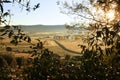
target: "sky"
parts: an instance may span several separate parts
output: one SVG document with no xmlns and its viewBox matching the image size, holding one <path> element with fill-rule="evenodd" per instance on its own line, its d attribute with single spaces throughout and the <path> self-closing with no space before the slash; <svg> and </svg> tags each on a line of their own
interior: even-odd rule
<svg viewBox="0 0 120 80">
<path fill-rule="evenodd" d="M 28 12 L 23 9 L 23 11 L 21 7 L 22 6 L 15 5 L 17 4 L 12 4 L 6 5 L 4 6 L 6 10 L 10 9 L 11 10 L 11 14 L 13 14 L 11 18 L 11 24 L 20 25 L 34 25 L 38 24 L 49 25 L 59 25 L 68 23 L 72 22 L 72 18 L 69 16 L 65 14 L 60 13 L 60 11 L 59 7 L 56 2 L 59 0 L 31 0 L 31 5 L 33 5 L 37 3 L 40 3 L 40 8 L 34 11 Z"/>
</svg>

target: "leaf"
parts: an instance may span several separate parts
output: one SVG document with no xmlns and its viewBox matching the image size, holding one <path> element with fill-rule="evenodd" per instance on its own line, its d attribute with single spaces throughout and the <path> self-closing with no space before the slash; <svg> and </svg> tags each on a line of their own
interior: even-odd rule
<svg viewBox="0 0 120 80">
<path fill-rule="evenodd" d="M 13 0 L 13 4 L 15 1 L 16 0 Z"/>
<path fill-rule="evenodd" d="M 94 41 L 93 39 L 91 43 L 90 41 L 90 46 L 92 46 L 94 42 Z"/>
<path fill-rule="evenodd" d="M 2 36 L 6 35 L 9 31 L 5 29 L 3 33 L 2 32 L 0 36 Z"/>
<path fill-rule="evenodd" d="M 18 36 L 14 36 L 14 39 L 17 40 L 18 38 Z"/>
<path fill-rule="evenodd" d="M 93 40 L 94 38 L 95 37 L 91 37 L 90 39 L 89 37 L 89 40 Z"/>
<path fill-rule="evenodd" d="M 15 29 L 13 30 L 18 30 L 18 26 L 11 26 Z"/>
<path fill-rule="evenodd" d="M 20 34 L 21 30 L 22 29 L 18 29 L 18 34 Z"/>
<path fill-rule="evenodd" d="M 102 31 L 97 31 L 96 34 L 97 32 L 97 37 L 101 37 Z"/>
<path fill-rule="evenodd" d="M 111 55 L 111 48 L 106 48 L 105 50 L 106 52 L 107 57 L 110 53 Z"/>
<path fill-rule="evenodd" d="M 84 51 L 86 47 L 85 45 L 80 45 L 80 46 Z"/>
<path fill-rule="evenodd" d="M 24 37 L 24 40 L 28 39 L 26 38 L 28 37 Z"/>
<path fill-rule="evenodd" d="M 38 3 L 38 4 L 34 6 L 33 10 L 34 10 L 40 7 L 40 3 Z"/>
<path fill-rule="evenodd" d="M 28 8 L 29 4 L 29 0 L 26 5 Z"/>
<path fill-rule="evenodd" d="M 1 36 L 3 36 L 7 34 L 6 30 L 5 32 L 0 35 Z"/>
<path fill-rule="evenodd" d="M 109 39 L 107 42 L 107 46 L 110 46 L 111 43 Z"/>
<path fill-rule="evenodd" d="M 9 38 L 11 38 L 11 37 L 14 33 L 15 32 L 11 31 L 10 32 L 8 35 Z"/>
<path fill-rule="evenodd" d="M 6 12 L 2 15 L 4 16 L 8 16 L 9 14 L 10 13 Z"/>
<path fill-rule="evenodd" d="M 4 32 L 5 30 L 3 27 L 1 30 L 0 28 L 0 32 Z"/>
<path fill-rule="evenodd" d="M 94 0 L 90 0 L 90 4 L 93 4 Z"/>
<path fill-rule="evenodd" d="M 10 41 L 10 43 L 14 44 L 15 40 L 11 40 L 13 41 Z"/>
<path fill-rule="evenodd" d="M 12 44 L 17 45 L 18 43 L 18 41 L 17 40 L 13 40 L 9 42 Z"/>
<path fill-rule="evenodd" d="M 3 27 L 6 29 L 10 29 L 11 26 L 7 25 Z"/>
<path fill-rule="evenodd" d="M 120 42 L 117 42 L 116 47 L 118 49 L 120 49 Z"/>
<path fill-rule="evenodd" d="M 106 31 L 105 32 L 106 37 L 108 37 L 109 31 L 108 27 L 102 28 Z"/>
<path fill-rule="evenodd" d="M 103 49 L 102 51 L 101 47 L 99 47 L 100 54 L 101 58 L 103 54 Z"/>
<path fill-rule="evenodd" d="M 18 38 L 22 39 L 23 37 L 23 35 L 22 35 Z"/>
<path fill-rule="evenodd" d="M 0 4 L 1 12 L 3 13 L 4 10 L 2 4 Z"/>
<path fill-rule="evenodd" d="M 37 43 L 37 46 L 36 47 L 40 49 L 44 48 L 43 47 L 43 43 L 41 42 Z"/>
<path fill-rule="evenodd" d="M 113 45 L 114 42 L 112 38 L 110 41 L 110 43 Z"/>
<path fill-rule="evenodd" d="M 5 0 L 6 1 L 2 1 L 5 3 L 11 3 L 11 1 Z"/>
<path fill-rule="evenodd" d="M 116 34 L 114 31 L 110 31 L 110 36 L 111 34 L 112 38 L 114 38 Z"/>
<path fill-rule="evenodd" d="M 56 5 L 60 5 L 60 1 L 55 2 L 58 4 Z"/>
<path fill-rule="evenodd" d="M 19 0 L 19 3 L 21 3 L 21 0 Z"/>
<path fill-rule="evenodd" d="M 28 41 L 30 44 L 31 40 L 31 39 L 32 38 L 28 37 Z"/>
<path fill-rule="evenodd" d="M 30 12 L 30 8 L 27 8 L 26 11 Z"/>
<path fill-rule="evenodd" d="M 39 8 L 40 7 L 40 3 L 39 2 L 36 6 L 36 8 Z"/>
</svg>

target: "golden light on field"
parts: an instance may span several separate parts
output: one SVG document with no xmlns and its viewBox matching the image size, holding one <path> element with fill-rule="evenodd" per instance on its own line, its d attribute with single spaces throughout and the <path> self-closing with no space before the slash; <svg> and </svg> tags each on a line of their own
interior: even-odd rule
<svg viewBox="0 0 120 80">
<path fill-rule="evenodd" d="M 114 20 L 115 18 L 115 11 L 113 10 L 109 10 L 106 14 L 106 18 L 110 21 Z"/>
</svg>

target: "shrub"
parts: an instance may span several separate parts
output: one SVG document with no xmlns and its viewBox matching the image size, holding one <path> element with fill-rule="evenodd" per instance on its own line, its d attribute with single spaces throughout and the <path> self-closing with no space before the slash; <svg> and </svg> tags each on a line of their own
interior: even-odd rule
<svg viewBox="0 0 120 80">
<path fill-rule="evenodd" d="M 10 75 L 10 70 L 8 65 L 7 62 L 1 54 L 0 57 L 0 80 L 10 80 L 9 73 Z"/>
<path fill-rule="evenodd" d="M 21 57 L 16 57 L 16 61 L 18 66 L 19 66 L 20 69 L 22 65 L 23 66 L 24 66 L 26 62 L 25 58 Z"/>
<path fill-rule="evenodd" d="M 0 57 L 0 68 L 5 67 L 9 66 L 8 65 L 5 59 L 1 56 Z"/>
<path fill-rule="evenodd" d="M 4 58 L 9 66 L 11 65 L 12 60 L 16 59 L 15 58 L 13 54 L 7 53 L 2 54 L 1 52 L 0 56 Z"/>
</svg>

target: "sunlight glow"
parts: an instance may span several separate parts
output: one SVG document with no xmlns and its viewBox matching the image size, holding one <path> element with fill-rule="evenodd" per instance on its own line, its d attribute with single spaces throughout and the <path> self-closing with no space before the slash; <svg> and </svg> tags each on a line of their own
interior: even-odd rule
<svg viewBox="0 0 120 80">
<path fill-rule="evenodd" d="M 106 14 L 106 18 L 110 21 L 114 20 L 115 18 L 115 11 L 113 10 L 109 10 Z"/>
<path fill-rule="evenodd" d="M 117 4 L 113 3 L 115 4 L 111 4 L 111 8 L 114 9 L 117 7 Z"/>
</svg>

